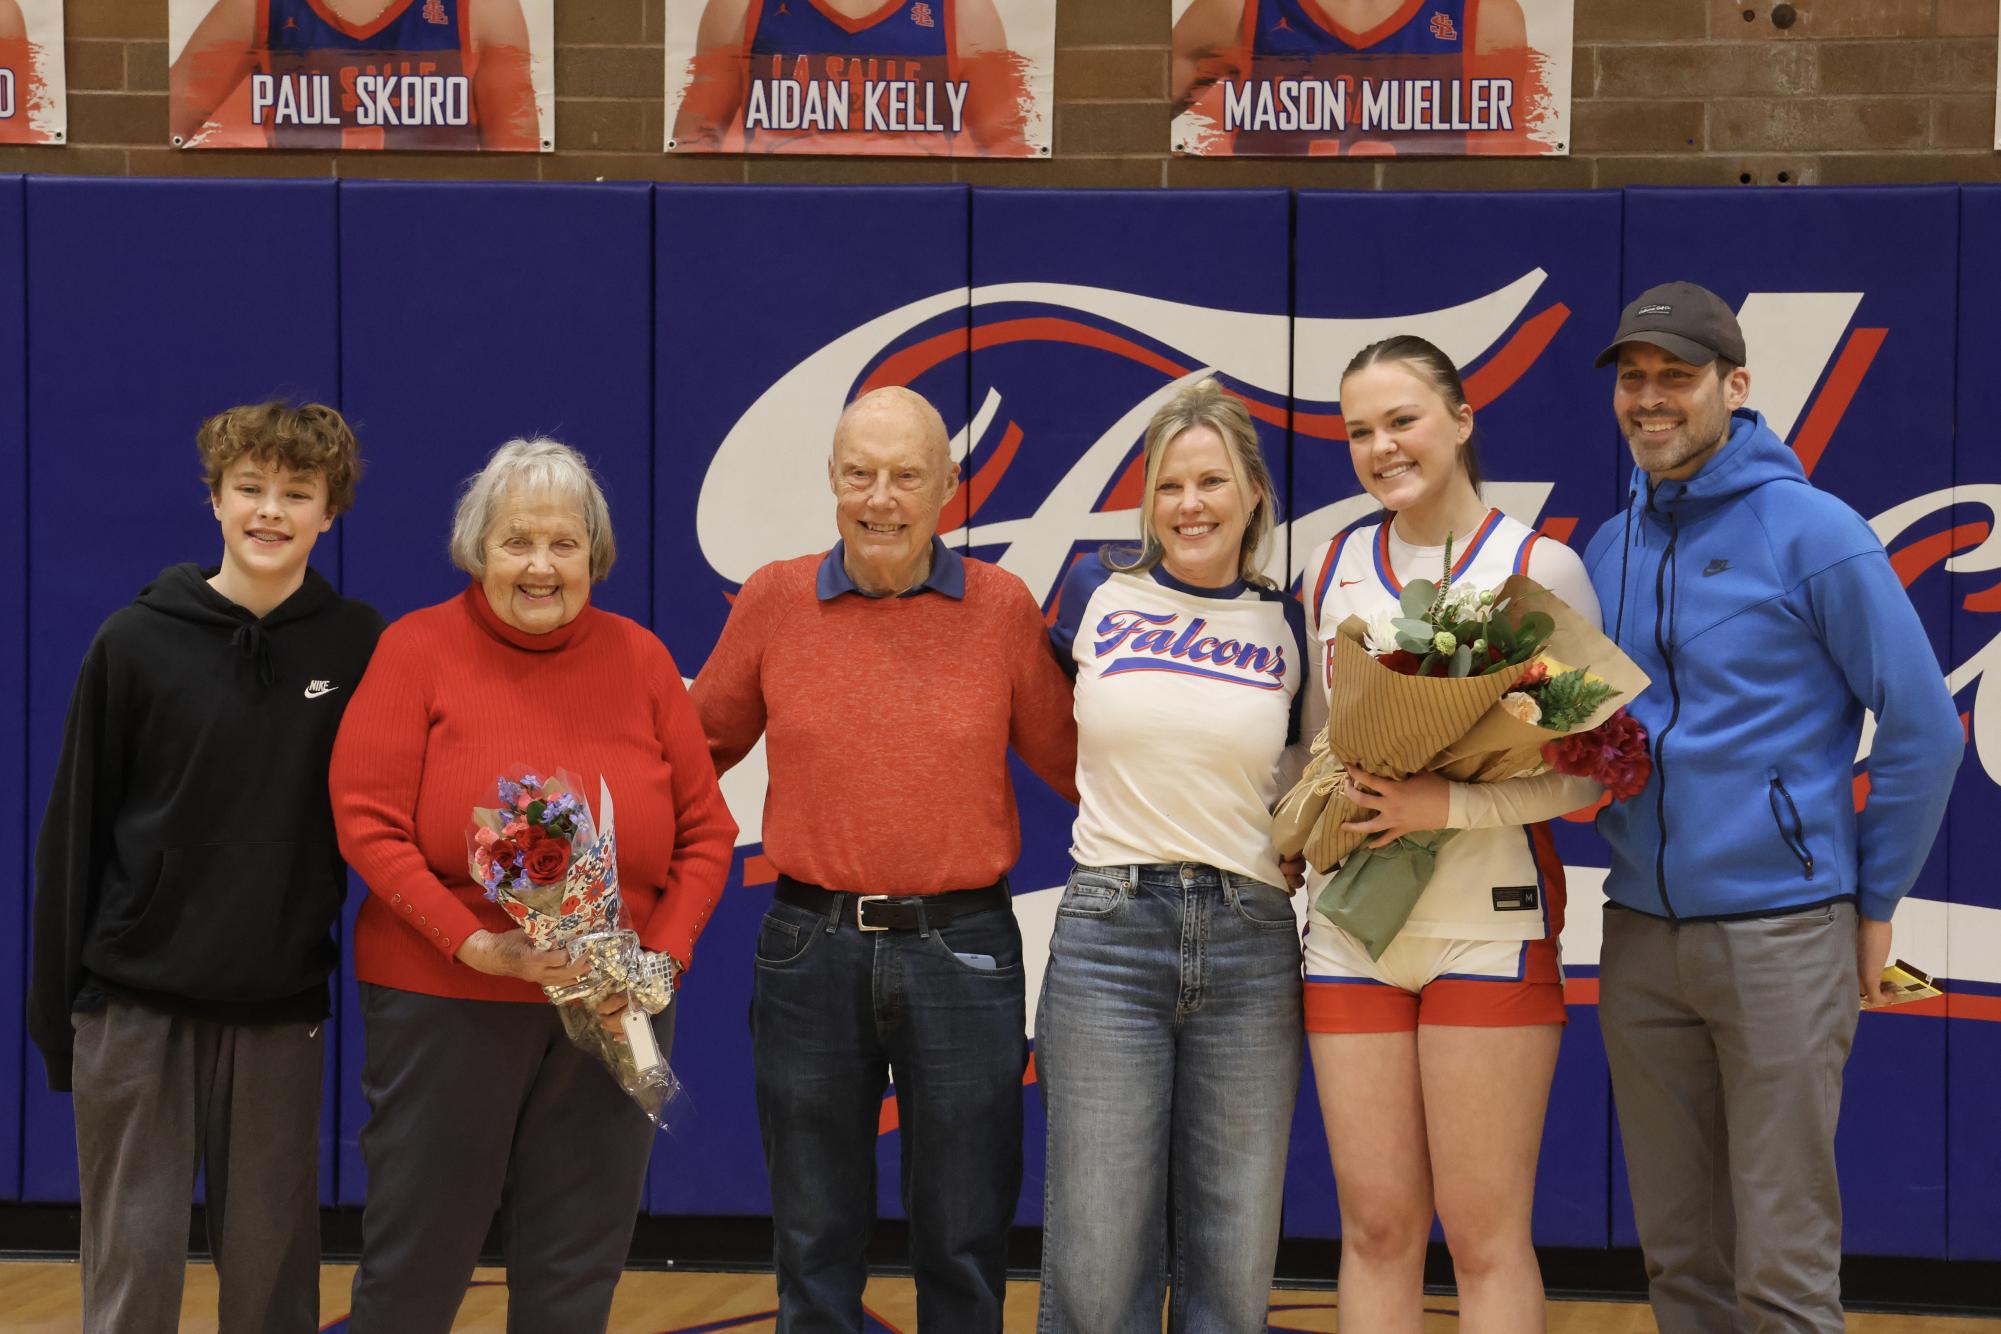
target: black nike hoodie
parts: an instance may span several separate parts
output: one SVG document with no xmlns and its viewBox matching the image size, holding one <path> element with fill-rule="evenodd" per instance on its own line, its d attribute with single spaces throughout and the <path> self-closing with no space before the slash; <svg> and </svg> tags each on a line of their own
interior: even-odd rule
<svg viewBox="0 0 2001 1334">
<path fill-rule="evenodd" d="M 117 997 L 172 1013 L 230 1023 L 314 1022 L 329 1015 L 328 978 L 339 958 L 331 930 L 345 898 L 345 868 L 337 852 L 327 788 L 328 762 L 338 723 L 385 623 L 373 607 L 341 596 L 310 567 L 299 590 L 261 619 L 208 586 L 215 570 L 184 563 L 170 567 L 100 628 L 86 655 L 69 707 L 63 746 L 37 849 L 28 1027 L 46 1061 L 51 1089 L 70 1088 L 73 1014 Z"/>
</svg>

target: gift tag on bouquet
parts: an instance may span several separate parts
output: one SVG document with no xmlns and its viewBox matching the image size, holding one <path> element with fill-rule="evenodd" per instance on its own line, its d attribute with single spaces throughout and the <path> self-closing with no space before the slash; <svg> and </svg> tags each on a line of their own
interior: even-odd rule
<svg viewBox="0 0 2001 1334">
<path fill-rule="evenodd" d="M 631 1049 L 635 1068 L 642 1077 L 663 1066 L 664 1061 L 652 1028 L 649 1015 L 637 1005 L 628 1005 L 620 1015 L 624 1038 Z"/>
</svg>

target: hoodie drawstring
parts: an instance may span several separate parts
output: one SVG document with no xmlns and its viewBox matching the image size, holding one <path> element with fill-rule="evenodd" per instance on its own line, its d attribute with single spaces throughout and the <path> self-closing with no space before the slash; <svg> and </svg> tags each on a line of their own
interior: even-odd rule
<svg viewBox="0 0 2001 1334">
<path fill-rule="evenodd" d="M 232 633 L 230 646 L 256 663 L 260 682 L 267 687 L 275 683 L 276 675 L 272 654 L 271 638 L 264 628 L 262 621 L 245 621 Z"/>
</svg>

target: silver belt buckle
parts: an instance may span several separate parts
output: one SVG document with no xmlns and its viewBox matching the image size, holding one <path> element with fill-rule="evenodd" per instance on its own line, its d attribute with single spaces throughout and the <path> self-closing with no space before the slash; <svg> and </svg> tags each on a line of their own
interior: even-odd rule
<svg viewBox="0 0 2001 1334">
<path fill-rule="evenodd" d="M 870 901 L 886 901 L 893 896 L 885 894 L 856 896 L 856 923 L 859 930 L 865 932 L 879 932 L 889 930 L 887 926 L 871 926 L 864 920 L 864 907 Z"/>
</svg>

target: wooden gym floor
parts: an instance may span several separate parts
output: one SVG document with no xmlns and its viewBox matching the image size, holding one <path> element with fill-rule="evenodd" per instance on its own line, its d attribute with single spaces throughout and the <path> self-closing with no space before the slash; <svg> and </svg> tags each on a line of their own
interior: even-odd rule
<svg viewBox="0 0 2001 1334">
<path fill-rule="evenodd" d="M 614 1302 L 610 1334 L 764 1334 L 773 1329 L 774 1285 L 768 1274 L 631 1271 L 622 1280 Z M 74 1263 L 0 1262 L 0 1328 L 12 1334 L 75 1334 L 79 1329 L 77 1272 Z M 1552 1302 L 1549 1313 L 1549 1334 L 1654 1334 L 1655 1326 L 1645 1305 L 1602 1302 Z M 1271 1331 L 1319 1334 L 1338 1330 L 1337 1295 L 1326 1291 L 1278 1290 L 1272 1294 Z M 2001 1334 L 2001 1320 L 1856 1313 L 1849 1318 L 1850 1334 Z M 867 1289 L 868 1334 L 915 1334 L 915 1297 L 909 1279 L 877 1278 Z M 479 1270 L 454 1329 L 459 1334 L 502 1334 L 505 1327 L 504 1275 L 498 1270 Z M 181 1329 L 188 1334 L 213 1334 L 215 1277 L 211 1265 L 190 1264 Z M 322 1269 L 322 1318 L 330 1334 L 344 1330 L 352 1266 L 328 1266 Z M 1034 1328 L 1036 1292 L 1032 1282 L 1010 1283 L 1006 1329 L 1024 1334 Z M 1448 1297 L 1428 1297 L 1426 1331 L 1456 1331 L 1455 1301 Z"/>
</svg>

